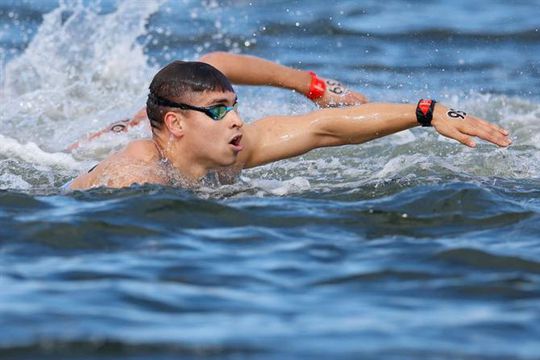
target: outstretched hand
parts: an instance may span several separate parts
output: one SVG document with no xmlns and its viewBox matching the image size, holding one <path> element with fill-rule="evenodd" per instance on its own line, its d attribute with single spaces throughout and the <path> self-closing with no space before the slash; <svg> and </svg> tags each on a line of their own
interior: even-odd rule
<svg viewBox="0 0 540 360">
<path fill-rule="evenodd" d="M 472 137 L 477 137 L 502 147 L 508 147 L 512 142 L 509 138 L 509 132 L 498 126 L 480 118 L 471 115 L 459 110 L 451 109 L 439 103 L 435 105 L 433 117 L 431 123 L 438 133 L 449 138 L 454 139 L 467 146 L 474 148 L 476 144 Z"/>
<path fill-rule="evenodd" d="M 349 106 L 360 105 L 368 102 L 367 98 L 363 94 L 352 91 L 346 87 L 338 81 L 331 79 L 327 79 L 321 78 L 326 84 L 326 88 L 325 92 L 323 96 L 317 99 L 313 100 L 320 108 L 332 107 Z"/>
</svg>

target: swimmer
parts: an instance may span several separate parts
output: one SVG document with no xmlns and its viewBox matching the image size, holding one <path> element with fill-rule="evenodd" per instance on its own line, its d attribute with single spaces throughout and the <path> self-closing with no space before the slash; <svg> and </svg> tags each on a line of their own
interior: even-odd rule
<svg viewBox="0 0 540 360">
<path fill-rule="evenodd" d="M 224 74 L 233 84 L 242 85 L 252 85 L 269 86 L 293 90 L 298 93 L 304 95 L 321 108 L 360 105 L 367 102 L 367 98 L 362 94 L 350 90 L 338 81 L 317 76 L 311 72 L 303 71 L 284 66 L 258 57 L 234 54 L 223 52 L 213 52 L 203 56 L 198 60 L 213 66 Z M 115 122 L 100 130 L 91 134 L 69 146 L 66 150 L 71 151 L 77 149 L 84 143 L 94 140 L 107 133 L 123 133 L 143 122 L 147 123 L 146 109 L 144 107 L 131 118 Z M 321 90 L 316 93 L 310 93 L 310 85 L 314 77 L 318 82 L 314 85 Z"/>
<path fill-rule="evenodd" d="M 242 170 L 301 155 L 317 148 L 355 144 L 359 144 L 417 126 L 433 127 L 439 134 L 458 141 L 469 147 L 476 147 L 473 136 L 505 148 L 511 144 L 508 131 L 463 111 L 449 108 L 433 100 L 423 99 L 414 104 L 369 103 L 359 106 L 320 109 L 306 114 L 291 116 L 270 116 L 248 124 L 244 123 L 237 110 L 240 101 L 227 77 L 223 73 L 207 62 L 188 62 L 176 61 L 162 68 L 154 77 L 149 87 L 146 109 L 152 132 L 151 138 L 131 141 L 125 148 L 107 157 L 89 172 L 81 175 L 71 182 L 70 189 L 79 190 L 102 186 L 117 188 L 147 183 L 192 187 L 205 182 L 217 180 L 221 183 L 233 182 Z M 324 89 L 318 86 L 322 80 L 313 74 L 308 74 L 311 80 L 303 92 L 316 99 L 324 96 Z M 277 74 L 268 83 L 282 86 L 287 85 L 288 77 Z"/>
</svg>

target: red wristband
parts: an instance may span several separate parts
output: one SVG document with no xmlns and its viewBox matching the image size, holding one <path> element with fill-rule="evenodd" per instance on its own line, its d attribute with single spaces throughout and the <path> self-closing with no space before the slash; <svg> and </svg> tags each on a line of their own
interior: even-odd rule
<svg viewBox="0 0 540 360">
<path fill-rule="evenodd" d="M 326 89 L 326 84 L 323 79 L 318 78 L 316 74 L 314 72 L 310 71 L 309 73 L 311 77 L 311 81 L 310 86 L 308 93 L 305 94 L 307 98 L 311 99 L 312 100 L 318 99 L 324 96 Z"/>
</svg>

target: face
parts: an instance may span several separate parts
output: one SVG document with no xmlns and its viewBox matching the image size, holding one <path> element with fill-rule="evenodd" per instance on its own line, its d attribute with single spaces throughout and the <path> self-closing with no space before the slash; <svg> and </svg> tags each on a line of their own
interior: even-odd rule
<svg viewBox="0 0 540 360">
<path fill-rule="evenodd" d="M 210 168 L 228 166 L 234 163 L 239 153 L 243 149 L 242 142 L 242 130 L 243 122 L 236 111 L 229 111 L 221 120 L 214 120 L 209 115 L 199 111 L 193 110 L 184 110 L 182 113 L 182 130 L 183 134 L 182 141 L 183 142 L 195 161 L 200 161 L 202 165 Z M 189 105 L 200 107 L 211 107 L 217 105 L 223 105 L 231 108 L 236 103 L 236 94 L 231 92 L 205 92 L 203 93 L 195 93 L 189 100 Z"/>
</svg>

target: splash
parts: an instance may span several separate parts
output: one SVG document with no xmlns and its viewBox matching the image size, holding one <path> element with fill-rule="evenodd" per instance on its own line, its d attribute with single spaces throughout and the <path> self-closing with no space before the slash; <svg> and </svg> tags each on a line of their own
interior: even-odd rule
<svg viewBox="0 0 540 360">
<path fill-rule="evenodd" d="M 70 141 L 116 116 L 125 116 L 140 106 L 148 81 L 155 69 L 149 67 L 140 38 L 146 34 L 146 26 L 149 16 L 159 9 L 161 1 L 121 1 L 113 12 L 102 14 L 98 5 L 84 5 L 82 0 L 62 0 L 58 8 L 43 16 L 43 21 L 36 34 L 23 53 L 6 65 L 3 100 L 7 105 L 1 119 L 6 134 L 21 140 L 31 140 L 52 150 L 60 150 Z"/>
<path fill-rule="evenodd" d="M 0 134 L 0 188 L 9 188 L 23 190 L 30 190 L 34 188 L 46 189 L 60 186 L 65 178 L 72 176 L 83 169 L 84 164 L 75 160 L 71 155 L 64 153 L 51 153 L 43 150 L 37 144 L 30 142 L 23 144 L 12 138 L 7 137 Z"/>
<path fill-rule="evenodd" d="M 150 16 L 158 11 L 163 1 L 119 1 L 114 9 L 103 10 L 98 1 L 88 4 L 82 0 L 62 0 L 57 8 L 45 15 L 35 35 L 21 54 L 2 67 L 3 89 L 0 93 L 2 130 L 0 136 L 0 187 L 5 188 L 26 190 L 38 187 L 54 187 L 76 174 L 119 144 L 112 142 L 105 149 L 99 144 L 89 148 L 91 155 L 78 153 L 76 159 L 70 155 L 59 153 L 71 142 L 113 121 L 130 116 L 143 104 L 148 82 L 155 70 L 149 63 L 143 48 L 149 37 L 147 27 Z"/>
</svg>

